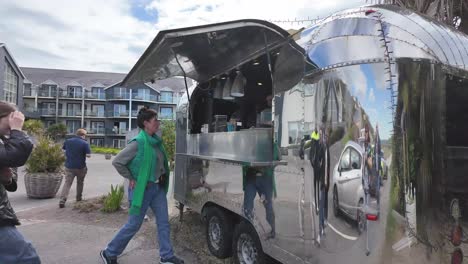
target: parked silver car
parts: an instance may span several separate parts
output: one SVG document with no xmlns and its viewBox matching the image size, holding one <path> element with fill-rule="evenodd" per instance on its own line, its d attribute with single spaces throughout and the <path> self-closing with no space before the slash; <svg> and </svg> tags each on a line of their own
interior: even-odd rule
<svg viewBox="0 0 468 264">
<path fill-rule="evenodd" d="M 354 141 L 349 141 L 341 153 L 340 158 L 333 171 L 333 207 L 335 216 L 338 217 L 340 212 L 357 221 L 359 234 L 365 229 L 365 215 L 361 209 L 364 203 L 364 192 L 362 182 L 362 172 L 363 148 Z"/>
</svg>

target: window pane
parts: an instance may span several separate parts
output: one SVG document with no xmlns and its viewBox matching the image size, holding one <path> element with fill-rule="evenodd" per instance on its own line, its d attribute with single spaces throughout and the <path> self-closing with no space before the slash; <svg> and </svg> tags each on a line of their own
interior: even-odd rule
<svg viewBox="0 0 468 264">
<path fill-rule="evenodd" d="M 361 159 L 359 153 L 355 150 L 353 149 L 351 152 L 351 164 L 352 166 L 355 162 L 356 164 L 357 165 L 355 169 L 360 169 L 361 167 Z"/>
<path fill-rule="evenodd" d="M 346 149 L 341 159 L 341 161 L 340 166 L 342 170 L 349 170 L 351 168 L 350 165 L 350 148 Z"/>
</svg>

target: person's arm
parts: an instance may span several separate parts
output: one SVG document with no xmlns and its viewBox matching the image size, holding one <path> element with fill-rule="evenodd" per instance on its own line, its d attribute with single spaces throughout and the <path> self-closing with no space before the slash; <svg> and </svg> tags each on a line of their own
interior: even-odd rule
<svg viewBox="0 0 468 264">
<path fill-rule="evenodd" d="M 86 150 L 85 148 L 86 153 L 86 157 L 89 158 L 91 157 L 91 151 L 90 146 L 87 142 L 86 146 Z"/>
<path fill-rule="evenodd" d="M 5 144 L 0 144 L 0 167 L 19 167 L 24 165 L 29 157 L 31 153 L 33 146 L 32 142 L 29 138 L 24 132 L 17 130 L 11 130 L 10 138 L 3 143 Z"/>
<path fill-rule="evenodd" d="M 133 180 L 132 174 L 131 173 L 127 167 L 127 164 L 136 156 L 138 149 L 138 142 L 134 141 L 130 143 L 121 151 L 120 151 L 114 159 L 112 163 L 112 164 L 120 175 L 125 178 L 132 180 Z"/>
</svg>

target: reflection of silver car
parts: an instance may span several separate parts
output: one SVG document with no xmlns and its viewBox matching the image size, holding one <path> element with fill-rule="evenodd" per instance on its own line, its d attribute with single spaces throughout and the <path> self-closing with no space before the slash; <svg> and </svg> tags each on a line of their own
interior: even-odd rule
<svg viewBox="0 0 468 264">
<path fill-rule="evenodd" d="M 333 171 L 333 203 L 335 216 L 338 216 L 340 212 L 342 212 L 356 221 L 358 225 L 358 231 L 362 232 L 365 225 L 365 217 L 363 212 L 361 209 L 364 202 L 364 193 L 362 183 L 362 161 L 363 157 L 362 155 L 363 151 L 362 147 L 355 142 L 349 141 L 341 154 L 338 162 Z"/>
</svg>

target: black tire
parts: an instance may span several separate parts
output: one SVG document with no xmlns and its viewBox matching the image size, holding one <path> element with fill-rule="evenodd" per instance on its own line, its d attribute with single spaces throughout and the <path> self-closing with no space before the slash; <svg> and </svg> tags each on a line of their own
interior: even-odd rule
<svg viewBox="0 0 468 264">
<path fill-rule="evenodd" d="M 340 213 L 339 204 L 339 200 L 337 199 L 339 199 L 336 186 L 334 186 L 333 195 L 333 210 L 335 217 L 338 217 Z"/>
<path fill-rule="evenodd" d="M 239 264 L 266 264 L 265 257 L 262 248 L 262 246 L 256 231 L 249 222 L 243 221 L 237 225 L 234 231 L 233 241 L 232 245 L 233 253 L 233 257 L 234 263 Z"/>
<path fill-rule="evenodd" d="M 357 215 L 356 219 L 358 234 L 360 235 L 365 231 L 366 227 L 366 217 L 364 213 L 363 206 L 363 199 L 361 198 L 358 203 Z"/>
<path fill-rule="evenodd" d="M 219 208 L 215 207 L 211 207 L 207 209 L 206 216 L 206 238 L 209 250 L 210 250 L 211 254 L 221 259 L 224 259 L 232 256 L 232 246 L 233 226 L 232 221 L 227 212 Z"/>
</svg>

